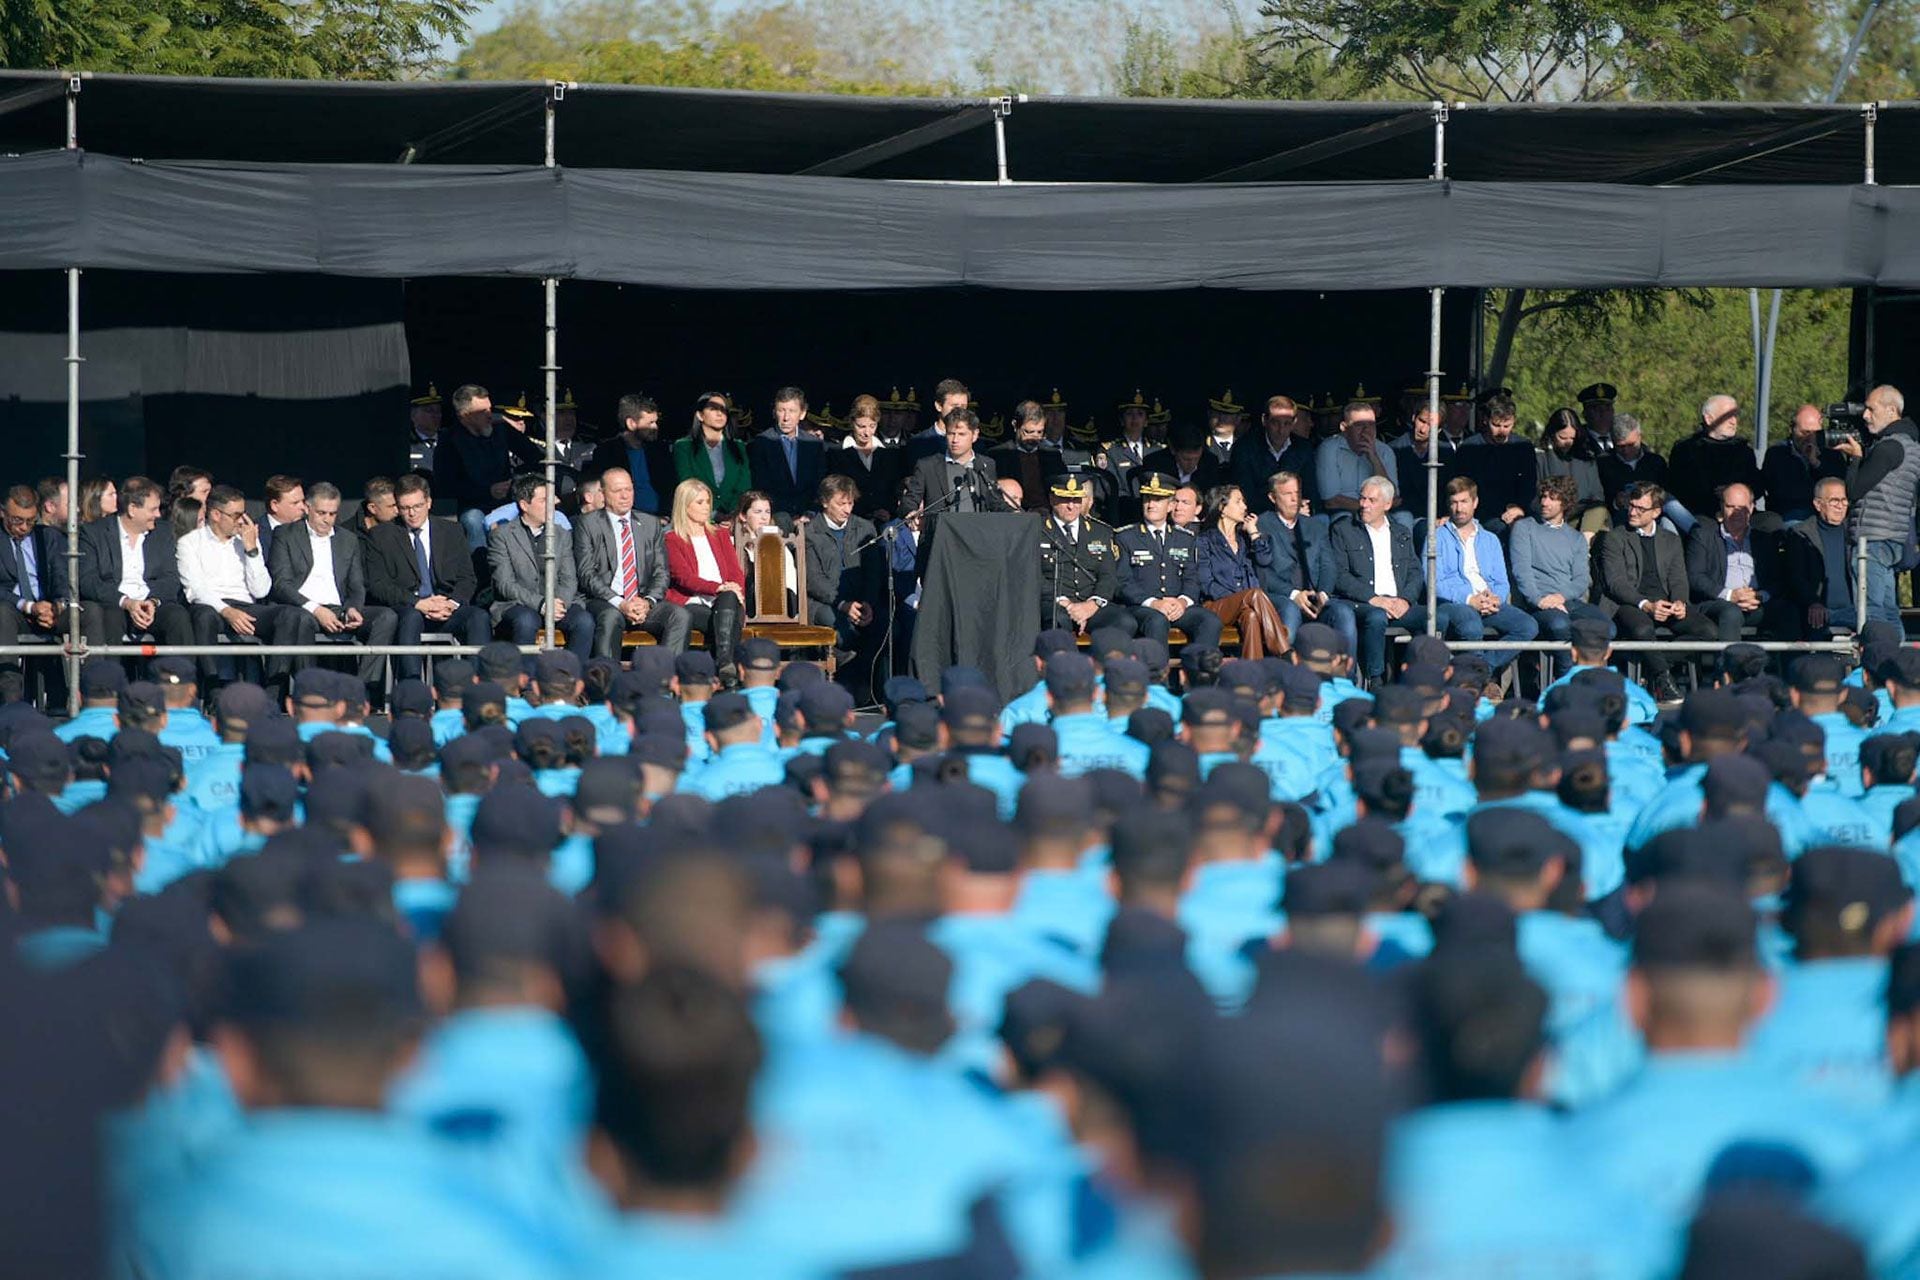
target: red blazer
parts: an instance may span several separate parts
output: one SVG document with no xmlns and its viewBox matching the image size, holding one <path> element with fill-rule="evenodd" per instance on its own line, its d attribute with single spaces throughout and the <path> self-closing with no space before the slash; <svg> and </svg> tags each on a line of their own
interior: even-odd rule
<svg viewBox="0 0 1920 1280">
<path fill-rule="evenodd" d="M 693 545 L 689 539 L 670 530 L 665 536 L 669 568 L 668 601 L 684 605 L 692 595 L 716 595 L 723 582 L 732 582 L 740 589 L 743 600 L 746 592 L 736 552 L 729 534 L 724 528 L 716 526 L 709 530 L 708 543 L 712 553 L 724 576 L 720 582 L 701 578 Z"/>
</svg>

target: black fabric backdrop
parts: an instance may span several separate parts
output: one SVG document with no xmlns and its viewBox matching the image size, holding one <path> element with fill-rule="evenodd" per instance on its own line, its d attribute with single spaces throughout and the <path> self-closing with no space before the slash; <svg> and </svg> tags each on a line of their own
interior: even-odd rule
<svg viewBox="0 0 1920 1280">
<path fill-rule="evenodd" d="M 953 514 L 942 516 L 929 555 L 912 649 L 913 669 L 929 688 L 937 688 L 940 674 L 949 665 L 971 666 L 983 671 L 1005 701 L 1027 690 L 1038 678 L 1030 656 L 1039 628 L 1039 517 L 1028 514 Z"/>
<path fill-rule="evenodd" d="M 1412 182 L 1290 185 L 975 187 L 783 176 L 441 166 L 240 166 L 138 163 L 78 152 L 0 159 L 0 269 L 99 267 L 171 271 L 278 271 L 360 276 L 479 275 L 554 276 L 668 286 L 773 290 L 979 287 L 1029 290 L 1346 289 L 1442 286 L 1920 286 L 1920 189 L 1881 187 L 1640 187 Z"/>
</svg>

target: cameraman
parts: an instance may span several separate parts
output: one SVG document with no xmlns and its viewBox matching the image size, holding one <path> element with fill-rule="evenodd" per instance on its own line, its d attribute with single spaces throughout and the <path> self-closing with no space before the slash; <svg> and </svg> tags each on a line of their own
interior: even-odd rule
<svg viewBox="0 0 1920 1280">
<path fill-rule="evenodd" d="M 1835 444 L 1833 449 L 1851 459 L 1847 477 L 1848 495 L 1855 514 L 1855 535 L 1864 542 L 1867 565 L 1867 619 L 1900 622 L 1893 572 L 1905 557 L 1913 536 L 1916 497 L 1920 494 L 1920 430 L 1904 415 L 1904 398 L 1898 389 L 1884 384 L 1873 389 L 1866 398 L 1864 415 L 1865 439 L 1845 439 Z"/>
</svg>

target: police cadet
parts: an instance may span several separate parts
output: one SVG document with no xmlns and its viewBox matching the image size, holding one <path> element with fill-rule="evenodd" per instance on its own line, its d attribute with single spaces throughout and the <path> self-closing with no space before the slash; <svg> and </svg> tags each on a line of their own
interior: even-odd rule
<svg viewBox="0 0 1920 1280">
<path fill-rule="evenodd" d="M 424 1026 L 414 948 L 388 928 L 364 916 L 340 916 L 265 934 L 257 944 L 229 952 L 227 998 L 213 1041 L 248 1120 L 213 1146 L 187 1180 L 141 1198 L 130 1244 L 134 1272 L 157 1277 L 268 1273 L 291 1280 L 365 1272 L 371 1258 L 397 1273 L 537 1278 L 563 1274 L 568 1252 L 555 1232 L 523 1211 L 500 1185 L 482 1181 L 443 1138 L 383 1110 L 389 1085 L 412 1051 Z"/>
<path fill-rule="evenodd" d="M 1066 627 L 1083 634 L 1102 627 L 1116 627 L 1133 636 L 1138 628 L 1126 607 L 1116 601 L 1119 586 L 1112 529 L 1085 514 L 1091 491 L 1080 478 L 1069 474 L 1051 484 L 1052 516 L 1042 524 L 1040 535 L 1040 624 L 1043 629 Z"/>
<path fill-rule="evenodd" d="M 1836 658 L 1826 653 L 1810 653 L 1800 657 L 1789 671 L 1789 681 L 1793 705 L 1810 719 L 1825 734 L 1826 775 L 1845 796 L 1858 799 L 1863 793 L 1859 758 L 1860 746 L 1867 733 L 1853 724 L 1839 709 L 1844 671 Z"/>
<path fill-rule="evenodd" d="M 710 699 L 704 707 L 704 727 L 713 756 L 682 775 L 680 790 L 716 801 L 726 796 L 781 783 L 785 776 L 782 758 L 776 750 L 763 743 L 763 725 L 744 693 L 722 693 Z"/>
<path fill-rule="evenodd" d="M 1118 769 L 1137 779 L 1144 779 L 1150 751 L 1145 745 L 1115 731 L 1104 714 L 1095 710 L 1096 676 L 1092 660 L 1076 652 L 1062 652 L 1049 659 L 1045 680 L 1052 725 L 1058 740 L 1060 773 L 1071 778 L 1098 769 Z"/>
<path fill-rule="evenodd" d="M 1043 777 L 1027 782 L 1020 791 L 1013 824 L 1021 848 L 1021 883 L 1013 911 L 1014 918 L 1036 936 L 1059 943 L 1089 960 L 1095 959 L 1116 907 L 1103 875 L 1088 875 L 1082 863 L 1100 844 L 1096 822 L 1093 784 L 1083 778 Z"/>
<path fill-rule="evenodd" d="M 1200 598 L 1195 534 L 1169 524 L 1169 509 L 1176 487 L 1171 477 L 1156 471 L 1135 476 L 1142 507 L 1142 521 L 1118 530 L 1113 536 L 1119 562 L 1118 600 L 1135 623 L 1140 635 L 1166 643 L 1171 627 L 1178 627 L 1192 644 L 1216 648 L 1222 629 L 1220 618 L 1199 604 Z"/>
<path fill-rule="evenodd" d="M 70 743 L 82 736 L 110 740 L 118 730 L 117 704 L 119 692 L 127 686 L 126 671 L 118 659 L 90 658 L 83 663 L 80 675 L 81 708 L 77 714 L 56 726 L 53 731 L 56 736 Z"/>
</svg>

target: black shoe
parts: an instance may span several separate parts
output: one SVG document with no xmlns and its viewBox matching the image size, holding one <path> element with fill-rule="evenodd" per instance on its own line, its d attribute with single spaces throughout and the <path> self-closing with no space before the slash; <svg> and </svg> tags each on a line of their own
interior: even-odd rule
<svg viewBox="0 0 1920 1280">
<path fill-rule="evenodd" d="M 1650 691 L 1656 702 L 1663 704 L 1683 701 L 1685 696 L 1670 673 L 1663 673 L 1654 678 L 1650 686 Z"/>
</svg>

